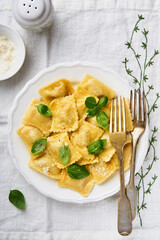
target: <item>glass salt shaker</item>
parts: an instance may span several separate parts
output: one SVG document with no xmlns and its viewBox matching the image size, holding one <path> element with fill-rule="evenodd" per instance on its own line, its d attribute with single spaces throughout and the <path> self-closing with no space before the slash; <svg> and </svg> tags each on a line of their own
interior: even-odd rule
<svg viewBox="0 0 160 240">
<path fill-rule="evenodd" d="M 33 30 L 39 32 L 40 32 L 48 28 L 52 25 L 53 21 L 53 6 L 51 0 L 12 0 L 12 11 L 14 16 L 16 20 L 21 26 L 22 27 L 29 30 Z"/>
</svg>

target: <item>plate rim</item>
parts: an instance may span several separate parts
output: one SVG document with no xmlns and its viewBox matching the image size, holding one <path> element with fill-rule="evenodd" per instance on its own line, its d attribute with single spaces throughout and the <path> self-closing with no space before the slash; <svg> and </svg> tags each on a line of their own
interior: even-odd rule
<svg viewBox="0 0 160 240">
<path fill-rule="evenodd" d="M 26 55 L 26 49 L 25 44 L 23 39 L 19 33 L 19 32 L 14 29 L 8 25 L 6 24 L 0 24 L 0 28 L 5 28 L 3 29 L 7 32 L 6 33 L 9 31 L 10 31 L 12 35 L 16 36 L 17 42 L 19 41 L 23 49 L 22 55 L 21 58 L 21 62 L 18 64 L 13 72 L 10 72 L 10 70 L 3 74 L 0 74 L 0 81 L 4 81 L 9 79 L 17 74 L 22 67 L 24 63 Z"/>
<path fill-rule="evenodd" d="M 12 143 L 10 135 L 11 135 L 12 129 L 12 116 L 16 108 L 18 102 L 17 101 L 21 96 L 27 89 L 27 88 L 35 82 L 42 76 L 46 73 L 53 71 L 60 67 L 74 67 L 78 65 L 84 66 L 87 67 L 95 67 L 103 71 L 108 71 L 112 73 L 116 76 L 123 82 L 125 81 L 109 66 L 103 67 L 104 66 L 93 62 L 79 61 L 75 61 L 73 62 L 68 62 L 58 63 L 51 66 L 42 70 L 38 73 L 24 85 L 15 97 L 11 107 L 9 111 L 8 118 L 8 127 L 7 138 L 8 144 L 9 154 L 18 172 L 23 176 L 27 183 L 34 187 L 36 190 L 45 196 L 58 201 L 60 202 L 71 203 L 81 204 L 86 203 L 97 202 L 112 196 L 119 192 L 119 187 L 118 187 L 114 190 L 108 194 L 109 193 L 105 193 L 98 197 L 95 197 L 91 199 L 88 198 L 78 199 L 77 200 L 68 198 L 69 199 L 65 199 L 58 197 L 53 193 L 52 195 L 48 193 L 44 192 L 36 186 L 29 179 L 21 170 L 18 165 L 16 161 L 16 157 L 13 152 L 12 149 Z M 147 123 L 146 134 L 147 132 L 147 140 L 149 137 L 149 128 Z M 140 163 L 138 167 L 137 166 L 136 171 L 138 171 L 142 165 Z M 125 173 L 128 174 L 127 178 L 127 183 L 129 179 L 129 170 Z M 144 163 L 144 158 L 140 162 Z"/>
</svg>

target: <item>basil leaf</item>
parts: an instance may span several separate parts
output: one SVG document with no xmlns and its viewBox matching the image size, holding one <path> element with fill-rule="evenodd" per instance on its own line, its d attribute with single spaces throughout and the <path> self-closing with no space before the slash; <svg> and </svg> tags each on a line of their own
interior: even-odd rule
<svg viewBox="0 0 160 240">
<path fill-rule="evenodd" d="M 40 104 L 34 107 L 37 107 L 38 112 L 42 115 L 47 116 L 51 116 L 52 114 L 52 113 L 48 106 L 43 104 Z"/>
<path fill-rule="evenodd" d="M 88 176 L 89 176 L 90 173 L 89 172 L 85 167 L 77 164 L 72 164 L 74 165 L 70 165 L 67 170 L 69 176 L 73 179 L 82 179 Z"/>
<path fill-rule="evenodd" d="M 99 109 L 97 106 L 96 107 L 92 109 L 88 109 L 86 113 L 87 117 L 92 117 L 96 115 Z"/>
<path fill-rule="evenodd" d="M 107 141 L 107 139 L 100 139 L 101 141 L 102 146 L 103 150 L 102 151 L 105 149 Z"/>
<path fill-rule="evenodd" d="M 101 153 L 105 148 L 107 140 L 105 139 L 100 139 L 98 140 L 97 140 L 90 144 L 88 148 L 88 153 L 91 154 L 97 155 Z"/>
<path fill-rule="evenodd" d="M 108 97 L 102 97 L 99 101 L 97 106 L 93 108 L 88 109 L 86 113 L 87 117 L 91 117 L 95 116 L 100 109 L 106 105 L 108 101 Z"/>
<path fill-rule="evenodd" d="M 96 118 L 97 122 L 99 125 L 101 127 L 106 130 L 108 127 L 109 120 L 105 112 L 101 110 L 99 110 L 101 111 L 97 113 Z"/>
<path fill-rule="evenodd" d="M 9 201 L 16 207 L 21 210 L 23 210 L 25 207 L 25 199 L 23 194 L 18 190 L 10 190 L 9 197 Z"/>
<path fill-rule="evenodd" d="M 66 145 L 64 143 L 59 149 L 59 155 L 64 166 L 65 164 L 65 167 L 68 163 L 70 159 L 70 150 L 68 146 L 64 146 Z"/>
<path fill-rule="evenodd" d="M 106 97 L 103 97 L 99 100 L 98 105 L 99 109 L 103 107 L 107 104 L 108 100 L 108 97 L 104 96 Z"/>
<path fill-rule="evenodd" d="M 47 138 L 42 138 L 37 140 L 33 143 L 31 151 L 33 154 L 38 154 L 44 151 L 45 148 L 47 143 Z"/>
<path fill-rule="evenodd" d="M 96 99 L 93 97 L 87 97 L 85 101 L 85 104 L 87 108 L 92 109 L 96 106 L 97 102 L 96 104 Z"/>
</svg>

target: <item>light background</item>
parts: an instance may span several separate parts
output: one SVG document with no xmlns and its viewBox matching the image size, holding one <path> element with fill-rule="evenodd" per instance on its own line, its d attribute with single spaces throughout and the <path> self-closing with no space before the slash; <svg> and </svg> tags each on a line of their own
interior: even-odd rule
<svg viewBox="0 0 160 240">
<path fill-rule="evenodd" d="M 1 168 L 0 177 L 0 239 L 22 239 L 45 240 L 56 239 L 60 240 L 91 239 L 123 239 L 116 233 L 117 208 L 118 195 L 102 201 L 95 203 L 79 205 L 61 203 L 47 198 L 39 193 L 31 186 L 26 183 L 22 176 L 18 173 L 9 156 L 7 145 L 7 119 L 9 110 L 15 96 L 25 83 L 41 70 L 56 63 L 60 62 L 75 61 L 79 60 L 84 61 L 97 62 L 103 66 L 107 65 L 113 68 L 121 77 L 128 81 L 129 79 L 125 72 L 122 62 L 126 56 L 130 58 L 135 72 L 139 71 L 132 56 L 126 48 L 124 44 L 129 37 L 132 29 L 137 19 L 137 14 L 143 14 L 146 20 L 139 25 L 143 28 L 149 29 L 149 55 L 151 56 L 153 49 L 160 49 L 159 9 L 159 1 L 140 1 L 127 1 L 131 2 L 125 5 L 125 1 L 104 1 L 100 0 L 94 1 L 75 1 L 70 0 L 66 1 L 54 1 L 56 10 L 62 10 L 55 13 L 53 26 L 46 32 L 39 34 L 26 31 L 19 26 L 15 21 L 10 10 L 3 9 L 9 9 L 9 5 L 6 0 L 1 0 L 0 4 L 2 11 L 0 11 L 0 23 L 9 25 L 16 29 L 21 35 L 24 40 L 27 50 L 27 56 L 23 67 L 17 75 L 9 80 L 0 83 L 0 164 Z M 160 206 L 159 202 L 160 196 L 160 183 L 158 178 L 152 190 L 152 195 L 147 197 L 147 209 L 142 214 L 144 227 L 139 227 L 139 220 L 134 221 L 134 230 L 132 235 L 126 239 L 151 239 L 152 236 L 156 240 L 160 239 Z M 16 188 L 20 190 L 25 194 L 27 206 L 24 212 L 19 211 L 10 204 L 7 198 L 10 189 Z M 155 64 L 148 73 L 150 79 L 150 83 L 155 86 L 156 91 L 160 90 L 159 71 L 159 57 L 155 60 Z M 137 34 L 135 45 L 140 50 L 139 43 L 142 41 L 141 34 Z M 156 163 L 151 173 L 159 174 L 159 163 Z M 158 120 L 160 114 L 153 114 L 152 123 L 156 122 L 160 126 Z M 141 10 L 143 7 L 150 10 Z M 76 11 L 81 9 L 85 9 L 85 11 Z M 157 142 L 157 149 L 159 153 L 158 144 Z M 150 180 L 152 174 L 148 178 Z"/>
</svg>

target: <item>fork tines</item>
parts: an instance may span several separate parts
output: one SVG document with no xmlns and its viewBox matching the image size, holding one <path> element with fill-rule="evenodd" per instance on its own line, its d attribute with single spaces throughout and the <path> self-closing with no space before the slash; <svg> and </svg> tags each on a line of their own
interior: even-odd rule
<svg viewBox="0 0 160 240">
<path fill-rule="evenodd" d="M 121 131 L 125 132 L 126 130 L 126 122 L 125 105 L 125 98 L 119 97 L 118 98 L 112 99 L 111 107 L 110 122 L 110 133 L 115 132 L 123 132 Z M 114 121 L 114 129 L 113 126 L 113 119 Z M 119 122 L 118 120 L 119 118 Z"/>
<path fill-rule="evenodd" d="M 142 93 L 140 89 L 138 92 L 135 89 L 134 92 L 134 98 L 133 95 L 133 90 L 131 90 L 130 93 L 130 108 L 132 116 L 132 119 L 135 121 L 141 121 L 146 122 L 146 109 L 145 96 L 144 89 Z"/>
</svg>

